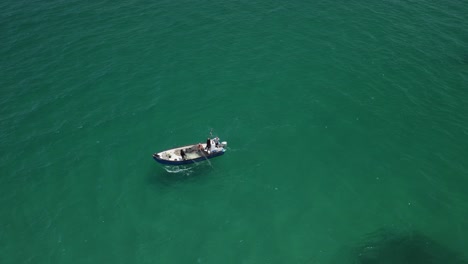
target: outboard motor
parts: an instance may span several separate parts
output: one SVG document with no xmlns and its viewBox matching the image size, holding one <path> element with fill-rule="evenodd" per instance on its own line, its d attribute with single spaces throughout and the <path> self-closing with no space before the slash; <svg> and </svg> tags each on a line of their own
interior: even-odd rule
<svg viewBox="0 0 468 264">
<path fill-rule="evenodd" d="M 223 148 L 227 146 L 227 142 L 226 141 L 222 141 L 224 142 L 221 142 L 221 145 Z"/>
</svg>

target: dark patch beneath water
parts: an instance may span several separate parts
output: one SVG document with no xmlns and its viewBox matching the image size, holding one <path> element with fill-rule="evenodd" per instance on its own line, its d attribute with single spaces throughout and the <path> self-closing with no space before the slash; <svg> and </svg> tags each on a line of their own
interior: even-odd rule
<svg viewBox="0 0 468 264">
<path fill-rule="evenodd" d="M 462 259 L 461 255 L 446 247 L 434 240 L 421 233 L 415 231 L 403 232 L 384 230 L 380 230 L 366 236 L 361 243 L 350 249 L 348 259 L 349 263 L 362 264 L 453 264 L 468 264 L 468 262 Z"/>
</svg>

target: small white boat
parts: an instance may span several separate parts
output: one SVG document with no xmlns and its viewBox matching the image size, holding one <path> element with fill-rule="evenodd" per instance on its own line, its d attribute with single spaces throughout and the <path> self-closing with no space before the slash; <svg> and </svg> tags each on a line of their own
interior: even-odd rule
<svg viewBox="0 0 468 264">
<path fill-rule="evenodd" d="M 218 137 L 212 139 L 208 139 L 206 143 L 201 143 L 179 147 L 159 152 L 153 154 L 153 158 L 158 162 L 162 164 L 169 165 L 178 165 L 189 164 L 202 161 L 223 155 L 226 150 L 227 142 L 220 142 Z"/>
</svg>

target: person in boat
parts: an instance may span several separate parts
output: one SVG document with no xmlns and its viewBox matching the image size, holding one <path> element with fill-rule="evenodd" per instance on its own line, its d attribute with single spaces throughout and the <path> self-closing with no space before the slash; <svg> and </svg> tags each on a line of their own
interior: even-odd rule
<svg viewBox="0 0 468 264">
<path fill-rule="evenodd" d="M 218 147 L 219 147 L 219 139 L 220 138 L 216 137 L 214 139 L 215 146 Z"/>
<path fill-rule="evenodd" d="M 206 143 L 206 147 L 205 150 L 210 150 L 211 148 L 211 140 L 212 139 L 208 138 Z"/>
<path fill-rule="evenodd" d="M 183 160 L 186 160 L 186 155 L 184 150 L 182 148 L 180 151 L 180 154 Z"/>
</svg>

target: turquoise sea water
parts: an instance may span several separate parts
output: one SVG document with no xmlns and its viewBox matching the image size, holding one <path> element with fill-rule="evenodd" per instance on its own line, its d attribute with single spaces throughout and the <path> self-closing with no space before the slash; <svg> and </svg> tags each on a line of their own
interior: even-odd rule
<svg viewBox="0 0 468 264">
<path fill-rule="evenodd" d="M 116 1 L 2 1 L 0 19 L 0 263 L 467 263 L 468 254 L 468 1 L 403 1 Z M 153 152 L 206 140 L 210 129 L 229 144 L 225 156 L 192 166 L 168 169 L 151 160 Z"/>
</svg>

